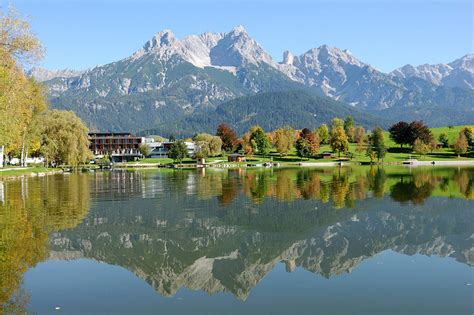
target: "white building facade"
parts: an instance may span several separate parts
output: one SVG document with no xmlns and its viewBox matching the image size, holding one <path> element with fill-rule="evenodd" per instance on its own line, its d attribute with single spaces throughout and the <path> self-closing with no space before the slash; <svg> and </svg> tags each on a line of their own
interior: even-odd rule
<svg viewBox="0 0 474 315">
<path fill-rule="evenodd" d="M 146 143 L 150 148 L 151 151 L 149 157 L 152 158 L 168 158 L 168 153 L 170 148 L 173 143 L 174 142 L 146 142 Z M 191 142 L 185 142 L 185 144 L 187 148 L 187 152 L 189 157 L 193 157 L 195 155 L 196 149 L 195 143 Z"/>
</svg>

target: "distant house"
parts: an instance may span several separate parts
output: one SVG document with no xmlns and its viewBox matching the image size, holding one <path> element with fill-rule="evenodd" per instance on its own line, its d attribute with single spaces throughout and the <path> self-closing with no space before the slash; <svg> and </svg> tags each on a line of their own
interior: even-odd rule
<svg viewBox="0 0 474 315">
<path fill-rule="evenodd" d="M 244 162 L 245 160 L 245 156 L 241 154 L 235 153 L 233 154 L 228 155 L 228 162 Z"/>
<path fill-rule="evenodd" d="M 323 152 L 322 155 L 323 159 L 330 159 L 332 158 L 332 154 L 329 152 Z"/>
<path fill-rule="evenodd" d="M 142 155 L 139 147 L 145 142 L 144 138 L 135 136 L 129 133 L 89 133 L 90 149 L 95 156 L 102 156 L 106 155 L 110 156 L 113 162 L 120 162 L 134 160 L 140 158 Z"/>
<path fill-rule="evenodd" d="M 149 143 L 145 143 L 150 147 L 151 151 L 149 157 L 154 158 L 166 158 L 168 157 L 168 153 L 173 142 L 147 142 Z M 193 157 L 196 151 L 195 143 L 191 142 L 185 142 L 187 149 L 188 156 Z"/>
</svg>

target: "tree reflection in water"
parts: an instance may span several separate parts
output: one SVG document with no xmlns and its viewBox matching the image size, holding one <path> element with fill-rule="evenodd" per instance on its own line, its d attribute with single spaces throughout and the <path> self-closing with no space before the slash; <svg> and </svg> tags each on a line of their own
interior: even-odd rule
<svg viewBox="0 0 474 315">
<path fill-rule="evenodd" d="M 196 171 L 162 170 L 154 172 L 104 172 L 35 178 L 4 182 L 0 188 L 0 230 L 0 302 L 6 310 L 21 309 L 28 302 L 27 293 L 20 290 L 23 272 L 48 257 L 60 258 L 86 257 L 127 268 L 145 280 L 164 296 L 171 296 L 182 286 L 209 292 L 230 292 L 244 300 L 253 287 L 279 262 L 285 262 L 288 272 L 300 267 L 327 277 L 349 271 L 365 259 L 387 249 L 407 254 L 419 253 L 453 257 L 460 262 L 472 265 L 472 245 L 469 238 L 473 228 L 472 206 L 466 199 L 473 199 L 474 169 L 415 169 L 370 167 L 325 169 L 203 170 Z M 429 197 L 448 199 L 449 209 Z M 415 207 L 406 207 L 410 202 Z"/>
<path fill-rule="evenodd" d="M 88 175 L 79 174 L 72 176 L 53 176 L 30 179 L 24 178 L 20 180 L 0 182 L 2 197 L 0 204 L 0 313 L 19 313 L 26 305 L 28 301 L 28 295 L 20 289 L 23 273 L 48 257 L 48 241 L 50 232 L 73 228 L 83 220 L 89 211 L 89 196 L 90 184 Z"/>
</svg>

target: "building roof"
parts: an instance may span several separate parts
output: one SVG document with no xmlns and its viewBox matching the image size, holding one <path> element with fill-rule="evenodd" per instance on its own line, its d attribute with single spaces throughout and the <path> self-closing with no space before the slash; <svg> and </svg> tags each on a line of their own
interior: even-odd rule
<svg viewBox="0 0 474 315">
<path fill-rule="evenodd" d="M 113 132 L 107 133 L 101 132 L 99 133 L 89 133 L 88 135 L 91 137 L 135 137 L 137 136 L 133 136 L 131 133 L 123 132 Z M 142 137 L 138 137 L 136 138 L 140 138 Z"/>
</svg>

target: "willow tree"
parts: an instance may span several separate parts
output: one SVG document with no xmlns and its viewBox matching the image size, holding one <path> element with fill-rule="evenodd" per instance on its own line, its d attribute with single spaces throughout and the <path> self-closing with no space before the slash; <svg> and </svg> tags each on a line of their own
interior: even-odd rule
<svg viewBox="0 0 474 315">
<path fill-rule="evenodd" d="M 44 113 L 40 118 L 42 139 L 41 140 L 41 150 L 48 164 L 57 166 L 65 164 L 71 166 L 76 167 L 81 164 L 85 163 L 92 158 L 92 154 L 89 149 L 88 129 L 81 119 L 71 111 L 52 110 Z"/>
</svg>

